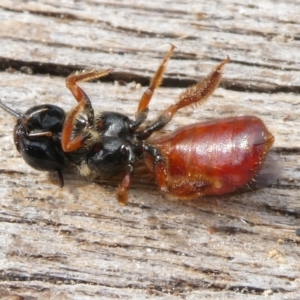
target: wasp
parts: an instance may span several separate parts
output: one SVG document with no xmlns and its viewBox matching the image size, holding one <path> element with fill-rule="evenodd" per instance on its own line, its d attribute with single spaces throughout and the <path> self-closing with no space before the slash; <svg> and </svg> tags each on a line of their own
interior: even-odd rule
<svg viewBox="0 0 300 300">
<path fill-rule="evenodd" d="M 117 190 L 117 198 L 120 204 L 126 204 L 128 200 L 128 192 L 136 164 L 141 161 L 146 165 L 162 193 L 183 200 L 193 199 L 206 195 L 221 195 L 233 192 L 251 183 L 263 167 L 266 156 L 274 141 L 274 137 L 268 130 L 262 120 L 255 116 L 243 116 L 217 119 L 212 121 L 191 124 L 179 128 L 175 131 L 152 138 L 152 134 L 159 131 L 172 120 L 177 111 L 185 107 L 204 103 L 219 85 L 224 67 L 229 61 L 229 56 L 208 75 L 203 80 L 188 88 L 179 96 L 179 100 L 161 112 L 155 120 L 145 125 L 149 109 L 149 104 L 156 88 L 161 84 L 167 63 L 176 48 L 172 45 L 164 57 L 149 86 L 140 99 L 134 120 L 116 111 L 105 111 L 95 114 L 91 101 L 78 82 L 98 79 L 111 73 L 113 69 L 76 72 L 66 78 L 66 85 L 78 104 L 67 113 L 55 105 L 45 104 L 32 107 L 22 115 L 1 103 L 1 107 L 16 117 L 17 121 L 14 130 L 14 143 L 23 158 L 31 167 L 45 171 L 57 171 L 61 187 L 63 184 L 63 169 L 75 166 L 81 175 L 91 178 L 99 177 L 105 179 L 122 174 L 121 181 Z"/>
</svg>

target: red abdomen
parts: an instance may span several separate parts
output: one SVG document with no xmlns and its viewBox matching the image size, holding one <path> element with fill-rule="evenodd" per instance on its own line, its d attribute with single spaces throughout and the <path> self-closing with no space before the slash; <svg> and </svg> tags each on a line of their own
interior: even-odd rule
<svg viewBox="0 0 300 300">
<path fill-rule="evenodd" d="M 145 162 L 149 169 L 153 170 L 157 183 L 163 192 L 167 193 L 181 199 L 190 199 L 198 197 L 202 195 L 219 195 L 232 192 L 248 184 L 255 176 L 260 169 L 267 153 L 274 141 L 274 138 L 259 118 L 252 116 L 243 116 L 216 120 L 210 122 L 198 123 L 182 127 L 169 134 L 152 140 L 152 144 L 158 148 L 166 160 L 166 164 L 163 170 L 160 168 L 153 168 L 153 161 L 151 157 L 146 157 Z"/>
</svg>

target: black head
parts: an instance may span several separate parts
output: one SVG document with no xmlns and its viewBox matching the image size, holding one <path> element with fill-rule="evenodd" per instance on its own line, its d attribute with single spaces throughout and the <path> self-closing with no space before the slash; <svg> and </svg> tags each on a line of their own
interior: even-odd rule
<svg viewBox="0 0 300 300">
<path fill-rule="evenodd" d="M 17 123 L 14 128 L 14 142 L 16 147 L 28 165 L 38 170 L 47 171 L 56 171 L 59 173 L 60 181 L 60 185 L 63 185 L 61 171 L 65 166 L 67 161 L 65 153 L 62 151 L 60 142 L 63 125 L 65 118 L 65 112 L 60 108 L 54 105 L 41 105 L 35 106 L 27 110 L 23 115 L 17 113 L 3 104 L 1 102 L 1 107 L 12 114 L 17 117 Z"/>
</svg>

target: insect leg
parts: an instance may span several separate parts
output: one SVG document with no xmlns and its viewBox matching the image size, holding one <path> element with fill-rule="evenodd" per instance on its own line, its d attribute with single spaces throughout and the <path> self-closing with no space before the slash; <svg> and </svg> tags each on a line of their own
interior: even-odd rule
<svg viewBox="0 0 300 300">
<path fill-rule="evenodd" d="M 206 77 L 200 82 L 188 88 L 181 94 L 177 103 L 170 106 L 150 125 L 140 132 L 138 136 L 141 139 L 145 139 L 149 137 L 154 131 L 157 131 L 164 127 L 173 117 L 176 112 L 180 109 L 189 105 L 198 104 L 202 104 L 205 102 L 218 86 L 221 79 L 222 72 L 223 66 L 231 60 L 228 56 L 227 59 L 223 61 Z"/>
<path fill-rule="evenodd" d="M 167 192 L 167 163 L 165 159 L 162 155 L 159 149 L 153 146 L 146 144 L 144 146 L 144 151 L 148 153 L 153 159 L 153 170 L 152 170 L 155 175 L 156 181 L 162 192 Z"/>
<path fill-rule="evenodd" d="M 148 110 L 148 106 L 150 102 L 154 92 L 157 87 L 161 84 L 163 75 L 165 71 L 167 63 L 174 51 L 175 47 L 173 44 L 170 49 L 166 54 L 158 69 L 155 74 L 150 83 L 150 85 L 143 95 L 139 102 L 139 105 L 136 114 L 135 119 L 136 117 L 136 127 L 137 127 L 147 118 Z"/>
<path fill-rule="evenodd" d="M 86 103 L 84 101 L 80 101 L 82 102 L 79 102 L 77 106 L 76 106 L 68 113 L 64 122 L 62 133 L 61 142 L 62 148 L 64 152 L 71 152 L 76 150 L 80 148 L 83 144 L 85 137 L 86 139 L 86 134 L 82 133 L 78 134 L 77 136 L 72 139 L 71 138 L 72 134 L 77 118 L 77 117 L 84 108 Z"/>
<path fill-rule="evenodd" d="M 113 69 L 108 69 L 104 71 L 92 70 L 94 71 L 86 71 L 69 75 L 66 80 L 66 85 L 76 99 L 78 103 L 67 115 L 64 124 L 62 132 L 62 138 L 61 142 L 63 151 L 67 152 L 71 152 L 77 150 L 83 145 L 84 141 L 87 136 L 85 133 L 81 133 L 71 140 L 71 136 L 78 116 L 83 110 L 86 113 L 89 127 L 94 125 L 94 111 L 91 102 L 89 98 L 86 94 L 77 84 L 78 81 L 87 81 L 102 77 L 109 74 Z"/>
<path fill-rule="evenodd" d="M 220 82 L 222 75 L 222 70 L 225 65 L 231 60 L 228 56 L 224 61 L 223 61 L 207 76 L 203 80 L 196 84 L 187 88 L 184 92 L 180 95 L 179 100 L 175 105 L 172 105 L 165 111 L 166 115 L 171 114 L 171 118 L 178 110 L 186 106 L 195 104 L 196 105 L 200 105 L 207 101 L 210 96 L 218 86 Z"/>
<path fill-rule="evenodd" d="M 109 69 L 102 71 L 96 70 L 88 71 L 84 71 L 79 73 L 75 73 L 70 75 L 66 78 L 66 85 L 67 87 L 72 93 L 75 98 L 79 103 L 83 102 L 84 104 L 83 105 L 85 112 L 87 116 L 89 125 L 92 126 L 92 125 L 94 121 L 94 111 L 92 107 L 91 102 L 89 98 L 83 90 L 77 84 L 77 82 L 82 81 L 88 81 L 102 77 L 107 75 L 112 72 L 113 69 Z"/>
<path fill-rule="evenodd" d="M 128 200 L 128 192 L 131 182 L 131 177 L 134 171 L 134 165 L 137 159 L 133 151 L 130 146 L 124 146 L 122 149 L 123 155 L 128 158 L 126 158 L 127 162 L 125 173 L 121 183 L 118 188 L 117 193 L 117 199 L 120 204 L 125 205 L 127 204 Z"/>
<path fill-rule="evenodd" d="M 131 182 L 131 176 L 133 172 L 133 166 L 131 165 L 127 165 L 126 171 L 121 183 L 118 188 L 117 193 L 117 198 L 118 202 L 122 205 L 126 205 L 128 201 L 128 190 L 130 186 Z"/>
</svg>

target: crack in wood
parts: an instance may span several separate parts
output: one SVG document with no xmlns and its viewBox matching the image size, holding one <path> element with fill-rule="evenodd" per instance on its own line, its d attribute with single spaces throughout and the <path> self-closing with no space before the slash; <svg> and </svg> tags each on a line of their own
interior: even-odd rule
<svg viewBox="0 0 300 300">
<path fill-rule="evenodd" d="M 70 74 L 81 69 L 86 69 L 82 66 L 72 65 L 65 65 L 53 63 L 43 63 L 36 61 L 30 61 L 16 60 L 0 57 L 0 71 L 22 71 L 28 74 L 45 74 L 55 76 L 66 77 Z M 244 92 L 266 93 L 273 94 L 286 92 L 300 93 L 300 86 L 280 86 L 270 83 L 266 86 L 253 84 L 249 85 L 248 83 L 228 80 L 229 79 L 224 78 L 221 83 L 220 86 L 228 90 Z M 109 82 L 118 81 L 128 83 L 133 81 L 137 82 L 143 86 L 149 86 L 150 77 L 144 76 L 138 74 L 126 72 L 121 72 L 115 71 L 107 76 L 100 79 L 103 82 Z M 172 76 L 165 77 L 161 86 L 166 87 L 185 88 L 198 82 L 194 79 L 185 78 L 183 73 L 178 80 L 178 76 L 170 77 Z"/>
</svg>

